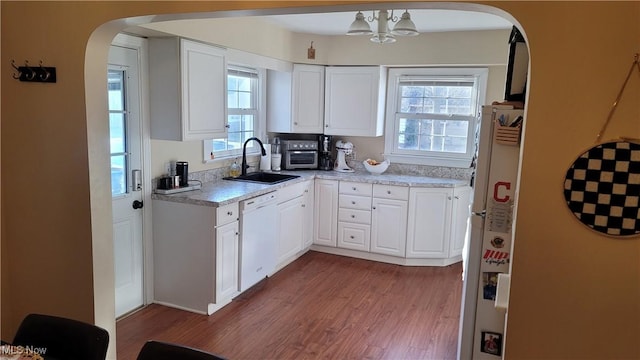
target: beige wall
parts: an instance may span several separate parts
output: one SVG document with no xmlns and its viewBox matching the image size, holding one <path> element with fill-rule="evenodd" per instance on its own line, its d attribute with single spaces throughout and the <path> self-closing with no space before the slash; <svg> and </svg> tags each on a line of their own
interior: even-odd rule
<svg viewBox="0 0 640 360">
<path fill-rule="evenodd" d="M 320 36 L 287 32 L 266 22 L 253 17 L 245 17 L 237 19 L 210 19 L 184 20 L 147 24 L 142 27 L 168 34 L 195 39 L 289 62 L 310 63 L 328 65 L 397 65 L 460 66 L 458 65 L 486 66 L 490 68 L 486 101 L 503 100 L 510 30 L 498 30 L 467 32 L 455 32 L 424 34 L 414 37 L 403 38 L 394 44 L 381 46 L 361 37 Z M 189 168 L 191 172 L 229 166 L 231 161 L 211 163 L 203 163 L 202 141 L 181 142 L 152 140 L 152 177 L 164 175 L 166 162 L 180 160 L 189 162 Z M 380 159 L 384 150 L 384 137 L 373 138 L 344 138 L 355 144 L 357 159 L 375 158 Z M 312 40 L 318 56 L 314 61 L 306 60 L 306 50 Z M 251 36 L 243 30 L 248 28 L 261 30 L 253 32 Z M 274 45 L 265 47 L 265 43 Z"/>
<path fill-rule="evenodd" d="M 110 310 L 102 311 L 94 302 L 110 303 L 108 287 L 111 241 L 107 151 L 105 70 L 106 50 L 111 37 L 128 24 L 121 22 L 101 32 L 86 54 L 90 33 L 106 21 L 129 16 L 213 10 L 240 7 L 248 9 L 283 5 L 270 2 L 68 2 L 1 2 L 1 26 L 2 102 L 1 106 L 2 218 L 2 338 L 10 338 L 22 316 L 31 311 L 47 312 L 100 323 L 113 331 L 113 321 L 108 319 Z M 568 166 L 583 150 L 592 145 L 636 51 L 640 34 L 640 4 L 636 2 L 501 2 L 487 3 L 506 10 L 523 26 L 531 50 L 531 73 L 523 153 L 511 293 L 505 354 L 507 359 L 567 359 L 640 358 L 640 244 L 637 239 L 612 239 L 587 230 L 566 208 L 562 195 L 562 180 Z M 640 82 L 634 75 L 605 137 L 640 136 Z M 58 84 L 20 84 L 10 77 L 10 59 L 28 59 L 36 64 L 39 59 L 58 68 Z M 307 1 L 289 3 L 309 7 Z"/>
</svg>

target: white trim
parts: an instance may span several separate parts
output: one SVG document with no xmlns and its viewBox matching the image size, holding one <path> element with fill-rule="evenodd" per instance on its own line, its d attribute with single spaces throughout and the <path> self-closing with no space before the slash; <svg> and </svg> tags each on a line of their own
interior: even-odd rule
<svg viewBox="0 0 640 360">
<path fill-rule="evenodd" d="M 144 305 L 150 304 L 153 300 L 153 246 L 151 197 L 152 193 L 151 161 L 150 122 L 150 107 L 148 95 L 149 91 L 148 40 L 144 38 L 123 34 L 119 34 L 112 40 L 112 45 L 119 46 L 136 50 L 138 54 L 138 69 L 140 112 L 142 151 L 141 156 L 143 180 L 143 204 L 148 205 L 143 208 L 142 238 L 143 244 L 143 299 Z"/>
<path fill-rule="evenodd" d="M 447 266 L 462 261 L 462 256 L 461 255 L 445 258 L 413 258 L 399 257 L 388 255 L 356 250 L 312 244 L 310 250 L 336 255 L 344 256 L 368 260 L 404 266 Z"/>
<path fill-rule="evenodd" d="M 398 84 L 409 76 L 455 76 L 466 77 L 473 76 L 477 82 L 477 94 L 476 105 L 478 112 L 485 101 L 488 72 L 488 67 L 466 67 L 462 68 L 456 67 L 422 67 L 420 68 L 389 68 L 388 80 L 387 101 L 385 123 L 385 137 L 384 156 L 392 162 L 399 163 L 466 168 L 471 165 L 474 149 L 473 142 L 477 121 L 477 117 L 470 121 L 468 131 L 469 141 L 466 154 L 457 155 L 452 153 L 412 154 L 403 154 L 396 152 L 396 111 L 398 103 Z"/>
</svg>

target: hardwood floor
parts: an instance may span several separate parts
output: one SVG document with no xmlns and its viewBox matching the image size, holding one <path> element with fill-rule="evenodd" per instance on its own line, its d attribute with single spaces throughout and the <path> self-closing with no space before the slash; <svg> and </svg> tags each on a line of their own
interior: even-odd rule
<svg viewBox="0 0 640 360">
<path fill-rule="evenodd" d="M 119 360 L 134 360 L 145 341 L 152 339 L 173 342 L 213 352 L 232 359 L 456 359 L 462 283 L 461 279 L 462 263 L 444 267 L 405 267 L 314 252 L 308 252 L 298 260 L 241 295 L 226 307 L 210 316 L 200 315 L 158 305 L 151 305 L 117 322 L 117 354 Z"/>
</svg>

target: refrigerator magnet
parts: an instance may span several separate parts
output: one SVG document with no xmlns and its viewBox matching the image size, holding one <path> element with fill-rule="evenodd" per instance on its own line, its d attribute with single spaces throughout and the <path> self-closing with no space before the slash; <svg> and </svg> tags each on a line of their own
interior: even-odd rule
<svg viewBox="0 0 640 360">
<path fill-rule="evenodd" d="M 486 353 L 498 356 L 502 356 L 502 334 L 494 332 L 484 331 L 483 330 L 482 335 L 481 347 L 480 352 Z"/>
<path fill-rule="evenodd" d="M 483 272 L 482 276 L 483 282 L 483 299 L 495 301 L 496 297 L 497 289 L 497 284 L 498 272 Z"/>
</svg>

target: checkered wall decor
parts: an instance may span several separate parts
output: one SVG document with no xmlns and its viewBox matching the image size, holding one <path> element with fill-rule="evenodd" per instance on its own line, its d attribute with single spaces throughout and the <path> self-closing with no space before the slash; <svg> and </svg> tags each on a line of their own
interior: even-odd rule
<svg viewBox="0 0 640 360">
<path fill-rule="evenodd" d="M 564 195 L 569 208 L 580 221 L 592 229 L 605 234 L 615 236 L 632 236 L 640 233 L 640 213 L 639 209 L 640 197 L 640 144 L 626 141 L 615 141 L 603 143 L 593 147 L 578 157 L 566 173 L 564 184 Z"/>
</svg>

